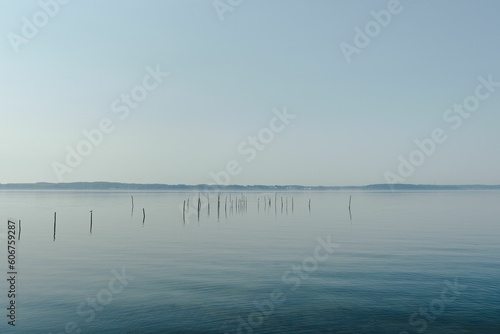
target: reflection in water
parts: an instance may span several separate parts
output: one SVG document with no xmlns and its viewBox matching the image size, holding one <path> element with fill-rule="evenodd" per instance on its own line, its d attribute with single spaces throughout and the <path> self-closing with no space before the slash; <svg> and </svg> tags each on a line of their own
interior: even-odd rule
<svg viewBox="0 0 500 334">
<path fill-rule="evenodd" d="M 217 213 L 207 217 L 208 196 L 201 197 L 200 225 L 188 224 L 190 216 L 195 221 L 197 203 L 195 193 L 135 193 L 144 214 L 130 219 L 131 193 L 117 192 L 0 192 L 0 213 L 22 214 L 24 223 L 22 258 L 22 294 L 30 298 L 29 302 L 19 303 L 19 313 L 24 316 L 17 329 L 20 333 L 62 333 L 66 323 L 76 321 L 83 333 L 217 333 L 237 333 L 241 324 L 240 332 L 281 333 L 398 333 L 407 328 L 416 333 L 425 316 L 419 314 L 410 325 L 408 319 L 422 308 L 438 305 L 444 279 L 452 281 L 457 277 L 460 283 L 471 287 L 444 309 L 438 320 L 428 322 L 428 333 L 499 333 L 498 315 L 499 295 L 494 293 L 499 276 L 498 259 L 500 252 L 499 239 L 500 192 L 375 192 L 356 192 L 356 223 L 349 224 L 348 219 L 353 219 L 353 198 L 346 192 L 285 193 L 223 193 L 210 196 L 211 212 L 217 204 Z M 106 287 L 111 270 L 126 267 L 126 275 L 137 277 L 101 311 L 97 312 L 92 324 L 74 312 L 88 296 L 94 298 Z M 315 264 L 313 255 L 316 238 L 324 240 L 330 234 L 332 241 L 342 244 L 340 252 L 334 252 L 329 260 Z M 57 234 L 57 214 L 63 217 L 62 238 L 52 244 L 47 237 L 48 217 L 54 215 L 54 242 Z M 89 238 L 89 219 L 93 234 L 93 210 L 99 213 L 99 229 Z M 282 304 L 270 304 L 269 300 L 281 292 L 289 292 Z M 318 255 L 327 255 L 330 243 L 326 242 Z M 258 329 L 250 327 L 260 321 L 262 312 L 267 313 Z M 148 206 L 148 226 L 143 225 L 146 207 Z M 4 323 L 0 323 L 0 332 L 8 332 Z M 289 216 L 285 216 L 287 196 Z M 349 215 L 344 211 L 347 198 Z M 283 215 L 279 214 L 282 197 Z"/>
</svg>

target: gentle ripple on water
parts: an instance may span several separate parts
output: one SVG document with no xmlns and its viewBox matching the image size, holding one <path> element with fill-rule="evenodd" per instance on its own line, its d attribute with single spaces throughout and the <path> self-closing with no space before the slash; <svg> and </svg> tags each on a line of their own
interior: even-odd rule
<svg viewBox="0 0 500 334">
<path fill-rule="evenodd" d="M 19 246 L 18 325 L 13 331 L 3 320 L 0 324 L 0 333 L 64 333 L 67 322 L 74 322 L 83 333 L 238 333 L 279 333 L 415 333 L 425 328 L 425 333 L 500 333 L 499 257 L 500 253 L 499 192 L 364 192 L 284 193 L 278 195 L 294 199 L 294 211 L 263 207 L 264 195 L 274 200 L 274 194 L 246 193 L 249 203 L 248 212 L 223 214 L 217 219 L 216 195 L 212 196 L 211 215 L 204 207 L 199 223 L 195 214 L 184 225 L 179 207 L 193 193 L 144 192 L 134 193 L 135 211 L 131 218 L 129 192 L 36 192 L 2 191 L 0 195 L 0 212 L 4 221 L 11 217 L 23 219 L 22 239 Z M 113 276 L 112 270 L 121 271 L 123 267 L 134 278 L 90 319 L 90 308 L 83 316 L 77 312 L 78 307 L 107 287 Z M 283 275 L 313 255 L 319 239 L 328 237 L 341 246 L 309 273 L 291 274 L 292 281 L 283 280 Z M 452 283 L 456 280 L 465 287 L 432 321 L 419 314 L 410 322 L 411 315 L 439 300 L 447 281 Z M 285 300 L 274 305 L 271 313 L 260 319 L 256 304 L 267 304 L 273 291 L 280 291 Z M 52 240 L 54 211 L 58 213 L 56 241 Z M 350 194 L 353 198 L 352 222 L 346 209 Z M 93 234 L 89 232 L 89 210 L 93 210 Z M 146 209 L 146 222 L 142 223 L 142 207 Z M 1 282 L 0 291 L 7 291 L 6 282 Z M 300 284 L 296 290 L 291 289 L 298 278 Z M 308 199 L 312 198 L 312 211 L 308 210 Z M 231 194 L 233 199 L 243 194 Z M 261 206 L 257 211 L 257 197 Z"/>
</svg>

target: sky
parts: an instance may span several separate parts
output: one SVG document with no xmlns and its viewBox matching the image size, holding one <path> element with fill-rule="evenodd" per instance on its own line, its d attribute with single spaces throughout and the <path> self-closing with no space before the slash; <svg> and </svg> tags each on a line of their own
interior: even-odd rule
<svg viewBox="0 0 500 334">
<path fill-rule="evenodd" d="M 500 46 L 498 42 L 500 2 L 493 0 L 471 1 L 457 0 L 346 1 L 334 0 L 63 0 L 2 0 L 0 15 L 0 183 L 100 181 L 167 184 L 358 185 L 381 183 L 449 184 L 500 184 L 500 130 Z"/>
</svg>

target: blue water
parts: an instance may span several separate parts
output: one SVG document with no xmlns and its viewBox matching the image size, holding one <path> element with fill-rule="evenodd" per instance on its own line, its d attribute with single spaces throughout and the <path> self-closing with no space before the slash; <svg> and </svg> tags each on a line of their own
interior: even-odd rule
<svg viewBox="0 0 500 334">
<path fill-rule="evenodd" d="M 58 192 L 2 191 L 0 195 L 0 218 L 4 223 L 1 233 L 0 263 L 2 271 L 7 272 L 6 223 L 9 218 L 22 219 L 21 239 L 17 246 L 17 263 L 16 327 L 7 325 L 7 281 L 0 282 L 0 302 L 5 313 L 0 324 L 0 333 L 404 333 L 500 333 L 500 192 L 475 191 L 459 192 L 365 192 L 279 193 L 274 207 L 275 193 L 223 193 L 219 218 L 217 214 L 217 194 L 210 194 L 210 216 L 203 196 L 203 208 L 198 222 L 196 204 L 198 194 L 158 192 Z M 224 211 L 226 195 L 232 199 L 247 197 L 247 209 Z M 189 197 L 191 206 L 184 223 L 181 206 Z M 54 241 L 53 212 L 57 212 L 56 236 Z M 272 206 L 264 206 L 264 196 L 271 198 Z M 93 210 L 93 228 L 90 234 L 90 210 Z M 134 213 L 131 212 L 131 195 L 134 195 Z M 352 194 L 351 215 L 347 205 Z M 143 223 L 143 207 L 147 217 Z M 281 196 L 285 201 L 281 211 Z"/>
</svg>

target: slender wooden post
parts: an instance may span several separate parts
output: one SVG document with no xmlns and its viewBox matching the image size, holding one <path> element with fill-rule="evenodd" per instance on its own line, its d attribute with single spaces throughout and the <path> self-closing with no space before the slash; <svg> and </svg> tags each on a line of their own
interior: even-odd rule
<svg viewBox="0 0 500 334">
<path fill-rule="evenodd" d="M 208 208 L 208 217 L 210 217 L 210 200 L 208 192 L 207 194 Z"/>
<path fill-rule="evenodd" d="M 201 201 L 200 195 L 199 193 L 198 204 L 198 222 L 200 219 L 201 203 Z"/>
<path fill-rule="evenodd" d="M 92 233 L 93 225 L 93 210 L 91 210 L 90 213 L 90 233 Z"/>
<path fill-rule="evenodd" d="M 131 196 L 131 215 L 133 215 L 134 209 L 134 198 L 135 197 Z"/>
<path fill-rule="evenodd" d="M 146 217 L 145 209 L 143 207 L 143 225 L 144 225 Z"/>
<path fill-rule="evenodd" d="M 20 240 L 21 232 L 21 220 L 19 220 L 19 229 L 18 236 L 18 240 Z"/>
<path fill-rule="evenodd" d="M 54 212 L 54 226 L 53 237 L 53 241 L 55 241 L 56 237 L 56 226 L 57 214 L 58 213 Z"/>
<path fill-rule="evenodd" d="M 220 199 L 220 193 L 218 193 L 218 197 L 217 212 L 217 218 L 219 221 L 220 217 L 220 204 L 221 206 Z"/>
<path fill-rule="evenodd" d="M 186 200 L 184 200 L 183 205 L 183 222 L 185 225 L 185 216 L 186 204 Z"/>
</svg>

